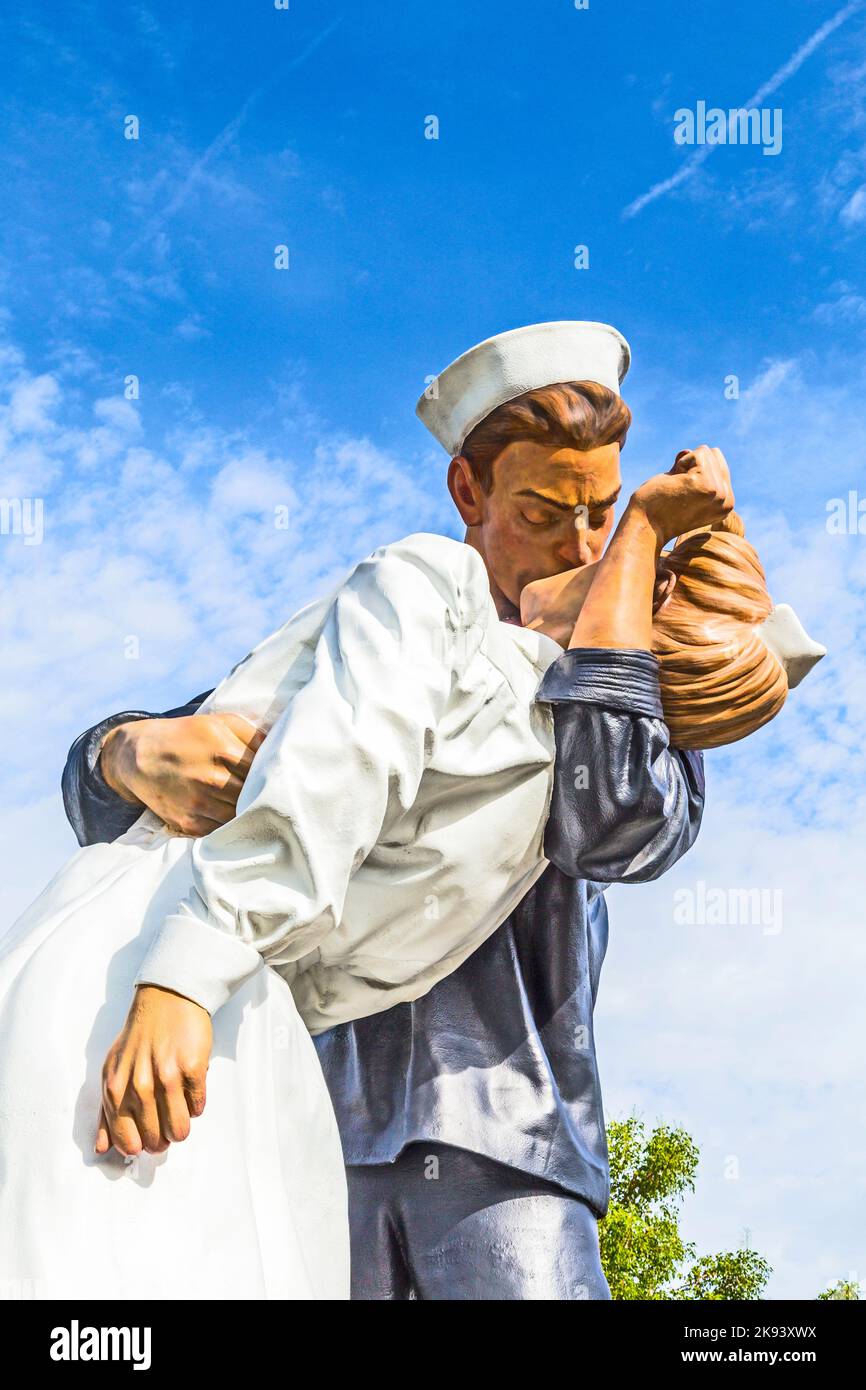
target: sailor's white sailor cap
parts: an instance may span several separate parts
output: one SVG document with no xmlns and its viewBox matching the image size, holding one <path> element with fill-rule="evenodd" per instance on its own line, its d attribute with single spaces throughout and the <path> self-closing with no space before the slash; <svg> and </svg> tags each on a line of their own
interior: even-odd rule
<svg viewBox="0 0 866 1390">
<path fill-rule="evenodd" d="M 494 336 L 469 349 L 436 376 L 418 401 L 415 412 L 451 457 L 458 454 L 467 435 L 497 407 L 531 390 L 572 381 L 594 381 L 617 393 L 631 363 L 630 347 L 624 337 L 608 324 L 586 321 L 558 321 L 529 325 Z"/>
</svg>

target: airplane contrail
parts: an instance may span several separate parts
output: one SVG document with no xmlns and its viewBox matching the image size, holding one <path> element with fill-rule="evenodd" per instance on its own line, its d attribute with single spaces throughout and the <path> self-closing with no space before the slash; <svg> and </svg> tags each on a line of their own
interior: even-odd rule
<svg viewBox="0 0 866 1390">
<path fill-rule="evenodd" d="M 801 45 L 788 61 L 773 74 L 742 107 L 749 108 L 759 106 L 805 63 L 815 50 L 852 15 L 863 8 L 864 0 L 851 0 Z M 635 216 L 649 204 L 680 185 L 692 176 L 718 146 L 714 145 L 704 145 L 688 158 L 676 174 L 652 186 L 647 192 L 636 199 L 623 210 L 622 216 L 627 219 Z"/>
<path fill-rule="evenodd" d="M 322 43 L 326 41 L 341 22 L 343 16 L 339 15 L 306 46 L 293 60 L 281 67 L 261 86 L 248 97 L 237 114 L 213 140 L 200 157 L 194 162 L 182 184 L 165 208 L 150 221 L 131 249 L 136 249 L 153 237 L 160 229 L 184 204 L 202 172 L 232 141 L 245 122 L 253 106 L 276 82 L 301 66 Z"/>
</svg>

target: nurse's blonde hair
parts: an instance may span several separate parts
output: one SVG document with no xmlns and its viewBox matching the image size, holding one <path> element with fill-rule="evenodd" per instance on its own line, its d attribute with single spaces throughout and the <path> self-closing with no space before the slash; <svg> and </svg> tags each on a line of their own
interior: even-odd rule
<svg viewBox="0 0 866 1390">
<path fill-rule="evenodd" d="M 659 659 L 662 703 L 673 746 L 686 749 L 707 749 L 740 740 L 772 719 L 782 709 L 789 685 L 784 667 L 757 634 L 756 629 L 770 614 L 773 606 L 767 588 L 764 572 L 754 547 L 745 539 L 743 524 L 735 512 L 710 529 L 693 531 L 678 539 L 673 549 L 662 554 L 662 565 L 675 576 L 674 590 L 656 613 L 653 625 L 653 650 Z"/>
</svg>

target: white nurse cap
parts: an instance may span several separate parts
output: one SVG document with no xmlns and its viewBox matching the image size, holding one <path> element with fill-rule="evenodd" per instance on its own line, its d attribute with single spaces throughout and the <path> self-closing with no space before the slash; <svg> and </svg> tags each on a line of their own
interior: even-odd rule
<svg viewBox="0 0 866 1390">
<path fill-rule="evenodd" d="M 792 608 L 787 603 L 774 606 L 772 613 L 756 630 L 759 637 L 774 655 L 786 671 L 789 689 L 796 687 L 808 673 L 826 654 L 827 648 L 810 637 Z"/>
<path fill-rule="evenodd" d="M 630 346 L 619 332 L 607 324 L 584 321 L 559 321 L 531 325 L 511 330 L 485 340 L 461 355 L 436 377 L 418 401 L 415 412 L 451 457 L 458 454 L 468 434 L 497 407 L 529 391 L 555 384 L 583 380 L 596 382 L 617 393 L 631 362 Z"/>
</svg>

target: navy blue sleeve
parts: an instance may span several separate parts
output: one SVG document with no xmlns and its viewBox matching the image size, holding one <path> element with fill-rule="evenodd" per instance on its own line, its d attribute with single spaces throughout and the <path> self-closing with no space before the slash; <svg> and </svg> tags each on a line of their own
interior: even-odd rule
<svg viewBox="0 0 866 1390">
<path fill-rule="evenodd" d="M 661 703 L 657 660 L 649 651 L 578 648 L 566 652 L 552 664 L 541 683 L 536 699 L 553 706 L 556 746 L 554 786 L 545 839 L 545 856 L 566 874 L 603 883 L 647 881 L 659 877 L 685 853 L 697 836 L 704 805 L 703 754 L 671 748 Z"/>
<path fill-rule="evenodd" d="M 158 714 L 139 711 L 126 711 L 107 718 L 78 737 L 70 749 L 62 777 L 62 792 L 66 813 L 80 845 L 112 841 L 127 831 L 141 815 L 142 808 L 126 801 L 108 786 L 101 773 L 99 759 L 102 744 L 107 732 L 123 723 L 150 718 L 172 718 L 195 714 L 210 692 L 205 692 L 186 705 Z"/>
</svg>

